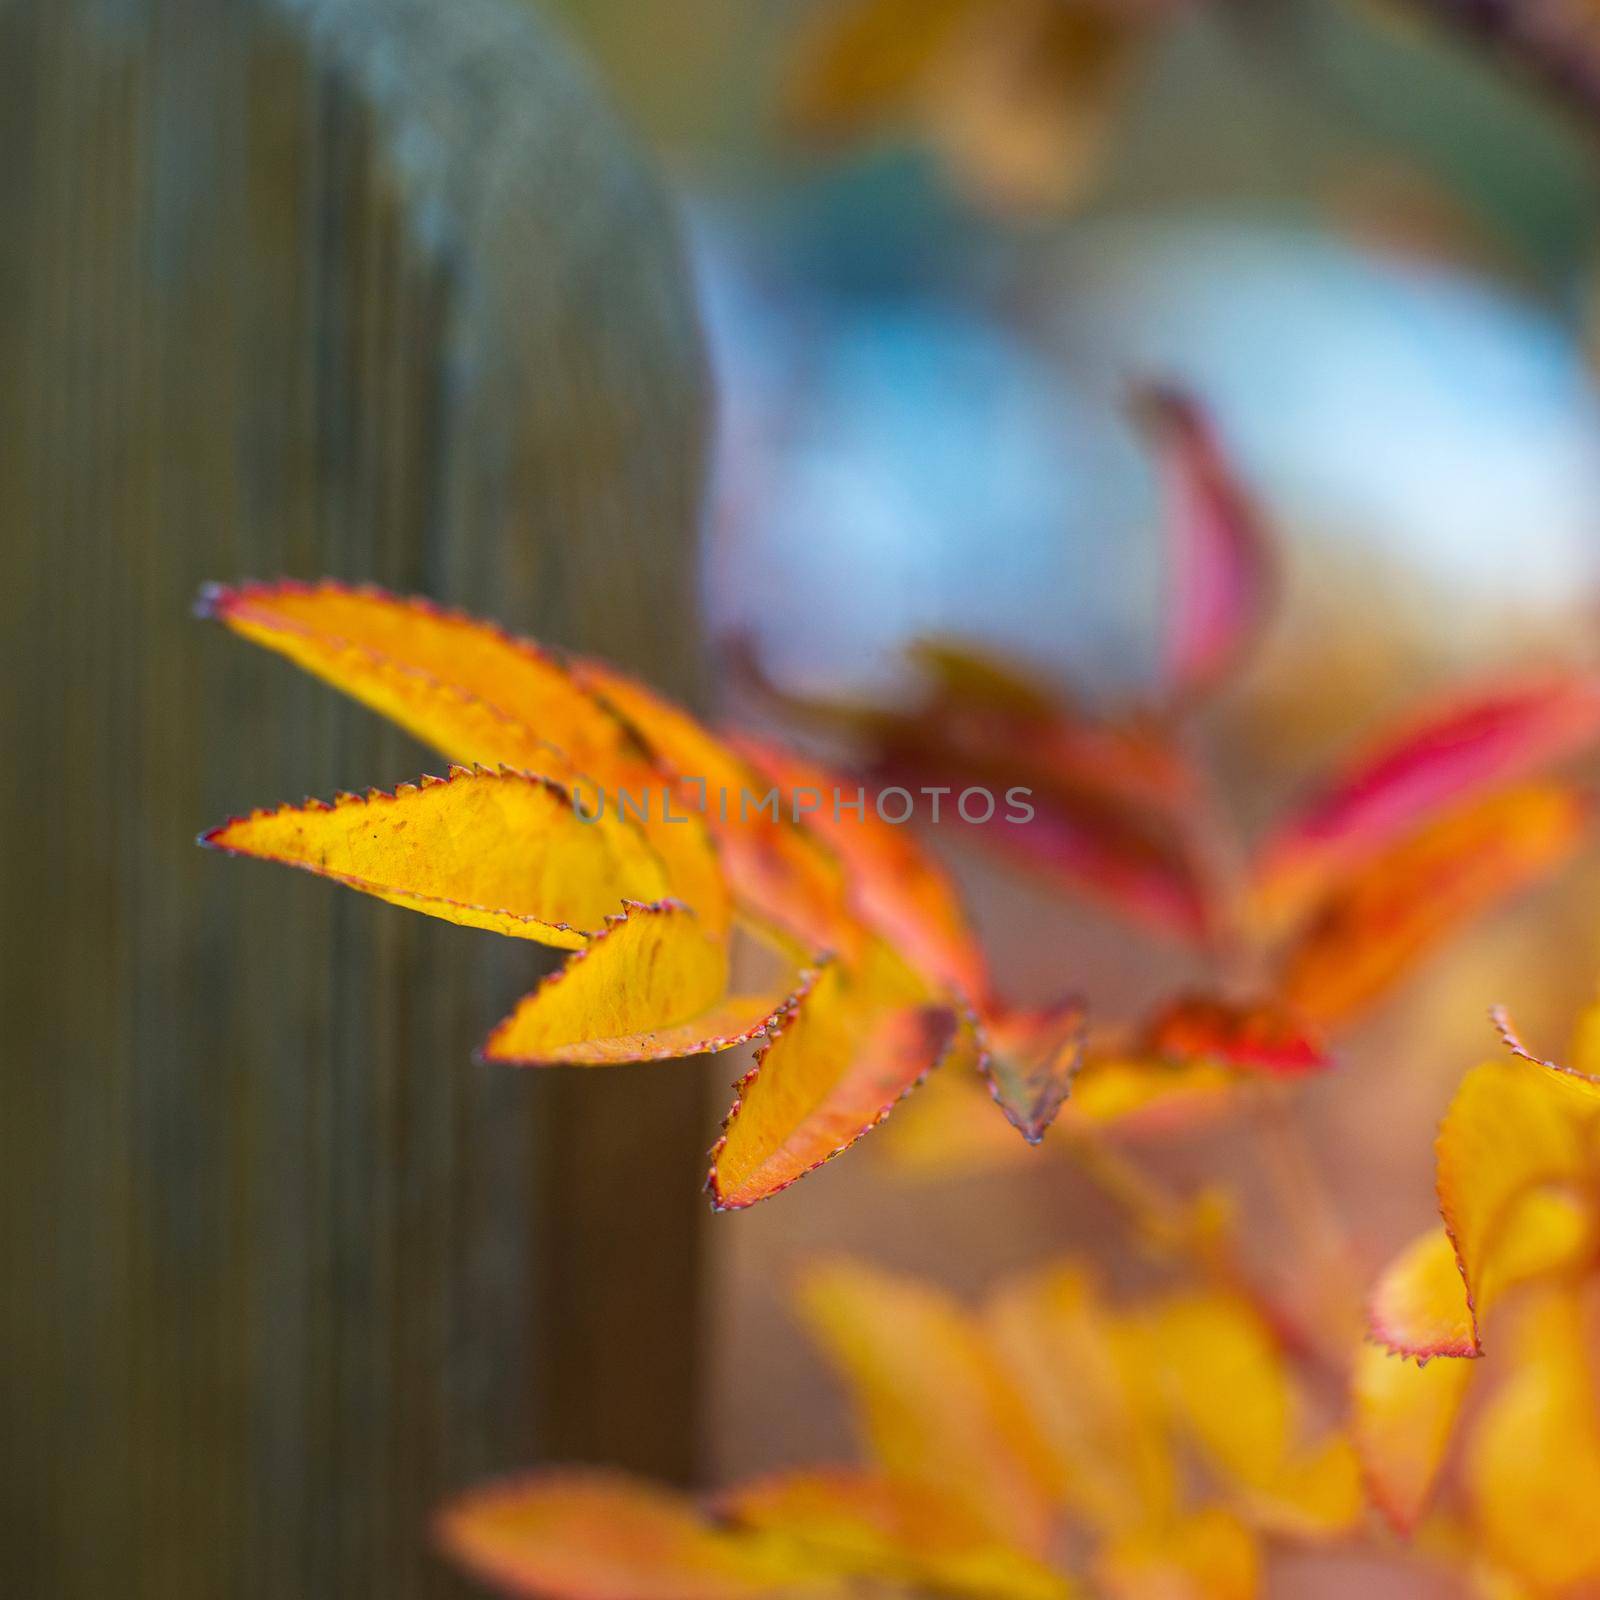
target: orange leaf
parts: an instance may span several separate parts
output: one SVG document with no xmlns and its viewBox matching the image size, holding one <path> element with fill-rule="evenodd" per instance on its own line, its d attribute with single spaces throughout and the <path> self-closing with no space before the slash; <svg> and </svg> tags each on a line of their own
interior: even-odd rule
<svg viewBox="0 0 1600 1600">
<path fill-rule="evenodd" d="M 720 1499 L 719 1509 L 739 1526 L 756 1531 L 825 1570 L 871 1579 L 898 1588 L 1008 1600 L 1064 1600 L 1076 1591 L 1064 1576 L 997 1539 L 963 1500 L 925 1485 L 858 1469 L 834 1468 L 784 1474 L 743 1486 Z"/>
<path fill-rule="evenodd" d="M 970 1000 L 981 1000 L 989 987 L 983 957 L 952 884 L 907 826 L 888 824 L 878 816 L 859 785 L 853 786 L 840 774 L 767 743 L 740 736 L 736 741 L 739 751 L 763 777 L 790 797 L 805 792 L 822 800 L 807 816 L 807 825 L 825 840 L 845 866 L 853 911 L 934 982 L 951 987 Z M 842 795 L 852 809 L 837 803 Z"/>
<path fill-rule="evenodd" d="M 729 994 L 730 954 L 724 942 L 707 936 L 689 909 L 671 901 L 648 905 L 632 903 L 554 974 L 541 982 L 491 1034 L 482 1052 L 485 1059 L 521 1065 L 598 1065 L 676 1058 L 734 1047 L 774 1028 L 804 1002 L 811 977 L 803 976 L 797 993 L 792 977 L 754 994 Z"/>
<path fill-rule="evenodd" d="M 1449 1236 L 1443 1229 L 1435 1228 L 1418 1238 L 1391 1262 L 1377 1282 L 1367 1309 L 1371 1336 L 1392 1352 L 1425 1360 L 1435 1357 L 1470 1357 L 1480 1354 L 1463 1277 Z"/>
<path fill-rule="evenodd" d="M 1495 684 L 1461 692 L 1379 735 L 1325 782 L 1263 846 L 1256 875 L 1256 898 L 1265 917 L 1280 922 L 1296 914 L 1325 884 L 1362 866 L 1446 807 L 1456 808 L 1484 791 L 1524 779 L 1575 754 L 1600 737 L 1600 678 L 1566 675 Z"/>
<path fill-rule="evenodd" d="M 1387 849 L 1334 886 L 1307 928 L 1289 947 L 1278 988 L 1289 1005 L 1323 1025 L 1341 1023 L 1372 1001 L 1468 919 L 1544 877 L 1571 858 L 1586 836 L 1591 810 L 1582 796 L 1568 787 L 1544 784 L 1503 791 L 1445 815 L 1415 836 Z"/>
<path fill-rule="evenodd" d="M 1353 1431 L 1368 1495 L 1397 1533 L 1408 1537 L 1415 1529 L 1442 1468 L 1475 1364 L 1445 1357 L 1422 1364 L 1369 1343 L 1358 1350 L 1352 1380 Z"/>
<path fill-rule="evenodd" d="M 1186 700 L 1212 691 L 1235 670 L 1262 630 L 1276 590 L 1272 547 L 1260 515 L 1226 457 L 1208 416 L 1191 396 L 1155 386 L 1140 394 L 1138 410 L 1157 452 L 1166 488 L 1166 517 L 1170 587 L 1164 646 L 1164 678 L 1175 696 Z"/>
<path fill-rule="evenodd" d="M 807 1002 L 776 1022 L 755 1066 L 737 1085 L 737 1098 L 714 1150 L 707 1185 L 716 1209 L 739 1209 L 778 1192 L 841 1152 L 877 1124 L 942 1060 L 953 1038 L 957 1020 L 886 946 L 873 942 L 859 963 L 835 962 L 822 972 Z"/>
<path fill-rule="evenodd" d="M 780 1591 L 792 1596 L 811 1574 L 778 1560 L 762 1542 L 712 1528 L 689 1500 L 654 1486 L 607 1472 L 548 1472 L 474 1491 L 444 1509 L 437 1522 L 437 1538 L 445 1551 L 472 1574 L 505 1593 L 537 1600 L 741 1600 Z"/>
<path fill-rule="evenodd" d="M 1144 1031 L 1143 1049 L 1157 1056 L 1180 1060 L 1213 1060 L 1270 1077 L 1295 1077 L 1333 1065 L 1323 1046 L 1294 1015 L 1269 999 L 1245 1004 L 1194 993 L 1176 998 L 1153 1017 Z"/>
<path fill-rule="evenodd" d="M 990 1535 L 1034 1556 L 1047 1551 L 1055 1522 L 1050 1461 L 1024 1401 L 1012 1385 L 978 1322 L 936 1287 L 841 1260 L 812 1268 L 802 1282 L 798 1303 L 806 1323 L 851 1388 L 859 1420 L 876 1461 L 889 1473 L 955 1499 Z"/>
<path fill-rule="evenodd" d="M 515 772 L 455 767 L 446 781 L 431 777 L 399 786 L 394 793 L 342 794 L 332 806 L 319 800 L 235 818 L 201 836 L 202 843 L 228 853 L 281 862 L 326 877 L 362 892 L 445 920 L 575 950 L 629 899 L 658 899 L 667 892 L 666 872 L 656 854 L 633 827 L 608 816 L 584 822 L 567 791 L 553 781 Z"/>
<path fill-rule="evenodd" d="M 1061 1109 L 1084 1057 L 1087 1017 L 1083 1003 L 1073 998 L 1048 1008 L 1033 1010 L 992 1009 L 982 1022 L 980 1063 L 997 1106 L 1030 1145 L 1038 1145 Z"/>
<path fill-rule="evenodd" d="M 708 928 L 725 928 L 727 891 L 702 819 L 664 814 L 666 774 L 639 733 L 577 680 L 562 659 L 530 640 L 513 637 L 496 626 L 418 599 L 397 598 L 374 588 L 288 582 L 207 588 L 198 604 L 202 614 L 217 618 L 241 636 L 275 650 L 457 761 L 507 766 L 555 777 L 571 787 L 581 775 L 578 798 L 588 812 L 602 809 L 592 788 L 598 786 L 614 810 L 620 792 L 647 797 L 642 829 L 666 866 L 672 894 L 694 907 Z"/>
</svg>

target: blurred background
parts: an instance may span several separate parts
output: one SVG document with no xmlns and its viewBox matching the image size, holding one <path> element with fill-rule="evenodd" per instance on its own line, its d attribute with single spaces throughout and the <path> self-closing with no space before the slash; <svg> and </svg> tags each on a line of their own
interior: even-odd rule
<svg viewBox="0 0 1600 1600">
<path fill-rule="evenodd" d="M 851 1251 L 973 1292 L 1053 1254 L 1115 1252 L 1115 1219 L 1049 1146 L 912 1172 L 876 1139 L 752 1213 L 708 1220 L 692 1190 L 732 1072 L 723 1059 L 596 1084 L 492 1082 L 466 1055 L 529 974 L 483 940 L 192 859 L 195 830 L 249 804 L 415 775 L 416 750 L 184 620 L 202 579 L 329 572 L 434 594 L 625 663 L 726 718 L 753 715 L 742 655 L 790 693 L 896 700 L 910 641 L 935 633 L 1001 652 L 1097 705 L 1151 692 L 1162 598 L 1158 483 L 1127 406 L 1138 382 L 1176 381 L 1204 401 L 1284 548 L 1284 594 L 1263 647 L 1202 730 L 1249 831 L 1341 745 L 1427 687 L 1508 663 L 1590 660 L 1600 555 L 1600 394 L 1595 381 L 1600 64 L 1585 6 L 1361 0 L 294 0 L 227 7 L 198 0 L 0 0 L 0 203 L 0 509 L 6 553 L 6 1154 L 5 1523 L 24 1595 L 95 1595 L 130 1570 L 139 1595 L 455 1593 L 422 1544 L 441 1492 L 542 1457 L 585 1455 L 702 1482 L 851 1453 L 842 1406 L 784 1308 L 793 1265 L 814 1251 Z M 1589 864 L 1459 942 L 1350 1038 L 1344 1070 L 1309 1089 L 1312 1137 L 1374 1265 L 1431 1218 L 1431 1131 L 1453 1084 L 1487 1049 L 1486 1004 L 1511 1001 L 1530 1036 L 1550 1037 L 1595 981 L 1597 871 Z M 1133 1015 L 1186 976 L 1185 958 L 935 837 L 1017 998 L 1085 991 L 1105 1015 Z M 1231 1165 L 1227 1128 L 1174 1134 L 1157 1155 L 1180 1177 Z"/>
<path fill-rule="evenodd" d="M 1048 5 L 569 3 L 562 12 L 670 173 L 684 204 L 717 391 L 716 463 L 701 592 L 711 643 L 754 638 L 767 671 L 793 693 L 894 698 L 905 691 L 904 645 L 921 634 L 951 635 L 1005 654 L 1102 703 L 1151 691 L 1161 597 L 1158 485 L 1126 404 L 1138 380 L 1174 380 L 1204 399 L 1285 548 L 1285 590 L 1264 649 L 1205 730 L 1247 828 L 1258 826 L 1320 762 L 1425 687 L 1502 664 L 1590 658 L 1600 562 L 1600 423 L 1593 368 L 1597 124 L 1582 87 L 1598 68 L 1582 7 L 1487 7 L 1308 1 L 1066 8 L 1091 21 L 1051 36 Z M 711 1372 L 704 1447 L 711 1481 L 850 1452 L 849 1418 L 784 1304 L 794 1264 L 814 1252 L 849 1251 L 975 1292 L 1060 1251 L 1116 1256 L 1118 1232 L 1101 1199 L 1050 1153 L 911 1174 L 869 1143 L 790 1200 L 717 1222 L 709 1234 Z M 1589 867 L 1457 943 L 1350 1040 L 1343 1073 L 1310 1089 L 1313 1136 L 1366 1255 L 1379 1262 L 1432 1217 L 1431 1132 L 1461 1071 L 1488 1052 L 1483 1007 L 1503 993 L 1555 1030 L 1594 983 L 1594 875 Z M 1031 1000 L 1081 987 L 1104 1015 L 1132 1015 L 1184 975 L 1183 965 L 1086 910 L 947 848 L 999 971 Z M 1178 1174 L 1249 1170 L 1224 1131 L 1166 1139 L 1154 1158 Z M 1284 1593 L 1348 1593 L 1348 1571 L 1278 1573 Z M 1284 1243 L 1271 1198 L 1246 1186 L 1243 1207 Z M 738 683 L 720 680 L 723 710 L 740 711 Z M 1525 48 L 1543 36 L 1566 71 Z M 964 12 L 939 44 L 940 10 Z M 1475 8 L 1493 40 L 1459 24 Z"/>
</svg>

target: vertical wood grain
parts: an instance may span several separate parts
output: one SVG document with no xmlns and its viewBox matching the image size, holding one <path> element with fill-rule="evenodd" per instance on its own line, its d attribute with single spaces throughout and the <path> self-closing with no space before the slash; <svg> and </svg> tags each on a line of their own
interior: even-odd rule
<svg viewBox="0 0 1600 1600">
<path fill-rule="evenodd" d="M 427 1515 L 443 1491 L 550 1453 L 591 1455 L 681 1477 L 690 1465 L 703 1073 L 698 1066 L 549 1078 L 473 1066 L 470 1048 L 544 967 L 526 949 L 194 849 L 198 828 L 251 804 L 409 778 L 439 763 L 358 709 L 187 615 L 202 580 L 282 573 L 366 578 L 473 606 L 548 638 L 609 653 L 677 691 L 692 688 L 691 576 L 705 414 L 699 346 L 668 210 L 583 76 L 520 0 L 0 0 L 0 719 L 6 760 L 0 886 L 0 1593 L 43 1597 L 416 1596 L 455 1592 L 425 1548 Z"/>
</svg>

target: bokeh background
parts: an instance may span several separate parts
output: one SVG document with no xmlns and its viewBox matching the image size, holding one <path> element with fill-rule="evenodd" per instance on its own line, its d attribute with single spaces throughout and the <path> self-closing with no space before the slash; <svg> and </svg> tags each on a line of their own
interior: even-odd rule
<svg viewBox="0 0 1600 1600">
<path fill-rule="evenodd" d="M 894 698 L 907 688 L 901 650 L 920 633 L 951 635 L 1003 652 L 1102 702 L 1150 688 L 1161 594 L 1156 480 L 1125 403 L 1141 378 L 1173 379 L 1205 400 L 1285 547 L 1286 591 L 1263 652 L 1205 729 L 1245 828 L 1255 830 L 1321 761 L 1421 689 L 1507 664 L 1591 657 L 1600 562 L 1600 420 L 1594 374 L 1595 123 L 1520 58 L 1453 26 L 1452 9 L 1315 0 L 1171 7 L 1103 95 L 1033 56 L 987 91 L 972 40 L 920 102 L 856 122 L 815 109 L 816 38 L 852 6 L 571 1 L 563 8 L 622 105 L 666 163 L 685 206 L 717 390 L 717 465 L 701 589 L 712 650 L 753 637 L 769 672 L 793 692 Z M 709 1237 L 712 1363 L 705 1445 L 712 1479 L 849 1454 L 850 1426 L 820 1364 L 784 1310 L 794 1265 L 814 1252 L 854 1252 L 973 1292 L 1058 1252 L 1115 1260 L 1123 1241 L 1103 1200 L 1049 1152 L 961 1172 L 909 1173 L 871 1142 L 782 1201 L 717 1223 Z M 1489 1050 L 1484 1008 L 1500 995 L 1553 1031 L 1595 981 L 1594 875 L 1588 866 L 1455 944 L 1350 1040 L 1343 1073 L 1309 1091 L 1314 1144 L 1368 1259 L 1377 1263 L 1431 1219 L 1431 1131 L 1460 1073 Z M 1133 1014 L 1185 973 L 1181 959 L 935 838 L 959 873 L 999 971 L 1032 1000 L 1080 987 L 1108 1015 Z M 1250 1170 L 1225 1132 L 1168 1138 L 1154 1158 L 1177 1174 Z M 1247 1186 L 1243 1205 L 1268 1253 L 1292 1246 L 1272 1200 Z M 1354 1573 L 1289 1570 L 1282 1593 L 1347 1593 Z M 717 678 L 724 711 L 748 711 L 732 671 Z"/>
</svg>

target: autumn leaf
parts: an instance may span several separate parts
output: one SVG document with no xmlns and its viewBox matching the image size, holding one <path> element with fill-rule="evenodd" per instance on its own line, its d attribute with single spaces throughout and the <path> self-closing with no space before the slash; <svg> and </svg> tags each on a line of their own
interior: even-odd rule
<svg viewBox="0 0 1600 1600">
<path fill-rule="evenodd" d="M 1255 1526 L 1301 1538 L 1325 1538 L 1346 1532 L 1360 1518 L 1361 1496 L 1356 1458 L 1348 1440 L 1337 1432 L 1314 1441 L 1307 1437 L 1306 1396 L 1278 1334 L 1254 1305 L 1232 1289 L 1208 1288 L 1172 1295 L 1140 1309 L 1139 1322 L 1143 1353 L 1175 1429 L 1195 1447 L 1232 1503 L 1246 1511 Z"/>
<path fill-rule="evenodd" d="M 963 1499 L 917 1482 L 863 1469 L 827 1468 L 779 1474 L 727 1492 L 718 1502 L 720 1512 L 739 1527 L 764 1534 L 776 1549 L 793 1548 L 796 1560 L 807 1560 L 821 1569 L 911 1590 L 980 1597 L 986 1600 L 1065 1600 L 1078 1591 L 1065 1575 L 999 1540 Z"/>
<path fill-rule="evenodd" d="M 1512 1375 L 1492 1396 L 1472 1429 L 1465 1455 L 1464 1474 L 1479 1536 L 1491 1556 L 1543 1594 L 1590 1592 L 1600 1570 L 1600 1406 L 1591 1369 L 1593 1338 L 1585 1329 L 1582 1302 L 1568 1287 L 1551 1287 L 1525 1309 L 1511 1355 Z"/>
<path fill-rule="evenodd" d="M 1254 1600 L 1260 1589 L 1262 1557 L 1254 1539 L 1236 1516 L 1213 1506 L 1166 1525 L 1131 1533 L 1109 1545 L 1095 1565 L 1109 1600 L 1216 1600 Z"/>
<path fill-rule="evenodd" d="M 994 1101 L 1030 1146 L 1039 1144 L 1067 1099 L 1072 1081 L 1083 1062 L 1087 1030 L 1087 1014 L 1082 1002 L 1072 998 L 1047 1008 L 990 1008 L 974 1041 L 979 1067 L 987 1079 Z"/>
<path fill-rule="evenodd" d="M 414 909 L 575 949 L 567 965 L 540 984 L 491 1034 L 484 1057 L 519 1064 L 592 1065 L 673 1058 L 765 1039 L 714 1154 L 709 1186 L 719 1208 L 740 1208 L 781 1189 L 852 1143 L 942 1060 L 958 1020 L 953 985 L 984 989 L 981 959 L 946 882 L 912 842 L 875 830 L 851 843 L 853 875 L 825 840 L 787 815 L 775 788 L 740 754 L 651 690 L 601 662 L 552 652 L 458 613 L 364 589 L 289 583 L 207 591 L 203 607 L 238 632 L 279 651 L 446 749 L 480 759 L 512 754 L 543 762 L 541 771 L 475 769 L 384 795 L 256 814 L 216 829 L 207 842 L 297 865 Z M 766 974 L 734 984 L 740 950 L 763 950 Z M 874 933 L 874 923 L 909 946 L 926 973 Z M 631 784 L 646 790 L 631 814 L 617 801 Z M 665 802 L 698 794 L 699 806 L 675 811 Z"/>
<path fill-rule="evenodd" d="M 686 1497 L 622 1475 L 587 1470 L 543 1473 L 473 1491 L 446 1507 L 437 1520 L 436 1535 L 443 1550 L 466 1570 L 506 1594 L 542 1600 L 734 1600 L 823 1587 L 805 1564 L 783 1560 L 766 1542 L 713 1527 Z"/>
<path fill-rule="evenodd" d="M 831 949 L 847 919 L 842 916 L 849 892 L 843 865 L 814 826 L 803 826 L 796 820 L 793 796 L 764 776 L 741 751 L 714 735 L 687 712 L 629 676 L 594 658 L 567 656 L 567 662 L 576 682 L 640 733 L 659 760 L 680 779 L 687 804 L 703 817 L 720 850 L 723 868 L 742 903 L 759 919 L 786 929 L 813 949 Z"/>
<path fill-rule="evenodd" d="M 727 887 L 703 818 L 686 809 L 669 820 L 660 801 L 669 775 L 640 733 L 580 683 L 560 657 L 530 640 L 513 637 L 492 624 L 419 600 L 394 597 L 374 588 L 284 581 L 228 587 L 213 585 L 203 592 L 198 609 L 241 636 L 279 653 L 389 719 L 456 762 L 508 767 L 554 778 L 570 790 L 590 814 L 600 809 L 600 790 L 616 805 L 620 793 L 647 798 L 640 828 L 665 865 L 672 894 L 694 908 L 709 928 L 728 922 Z"/>
<path fill-rule="evenodd" d="M 201 843 L 221 851 L 295 866 L 398 905 L 453 922 L 577 950 L 628 900 L 657 900 L 670 892 L 664 865 L 636 828 L 609 815 L 585 821 L 567 790 L 552 780 L 513 771 L 454 767 L 447 780 L 428 777 L 390 793 L 341 794 L 332 805 L 318 800 L 234 819 L 201 835 Z"/>
<path fill-rule="evenodd" d="M 1352 1392 L 1355 1437 L 1372 1498 L 1397 1531 L 1408 1534 L 1417 1526 L 1442 1469 L 1473 1375 L 1483 1370 L 1483 1331 L 1487 1317 L 1516 1289 L 1539 1293 L 1593 1267 L 1600 1228 L 1593 1183 L 1600 1170 L 1600 1081 L 1528 1053 L 1503 1010 L 1495 1022 L 1516 1059 L 1486 1062 L 1465 1076 L 1441 1124 L 1436 1145 L 1438 1198 L 1443 1227 L 1423 1234 L 1393 1260 L 1373 1290 L 1368 1312 L 1373 1342 L 1357 1355 Z M 1505 1482 L 1517 1471 L 1504 1456 L 1522 1454 L 1504 1441 L 1479 1456 L 1480 1482 Z M 1530 1407 L 1528 1427 L 1547 1425 L 1531 1412 L 1542 1378 L 1525 1374 L 1513 1378 Z M 1528 1570 L 1527 1553 L 1500 1523 L 1502 1552 Z M 1575 1037 L 1580 1046 L 1592 1036 L 1592 1018 L 1586 1012 Z M 1520 1416 L 1520 1401 L 1511 1400 L 1506 1414 Z M 1525 1359 L 1513 1346 L 1512 1365 Z"/>
<path fill-rule="evenodd" d="M 455 761 L 515 767 L 567 779 L 576 772 L 590 776 L 638 764 L 645 752 L 627 728 L 575 684 L 555 654 L 528 640 L 516 639 L 491 624 L 422 600 L 397 598 L 373 587 L 287 581 L 207 586 L 196 605 L 198 614 L 219 621 L 240 636 L 275 651 L 391 720 Z"/>
<path fill-rule="evenodd" d="M 814 973 L 795 974 L 784 967 L 769 987 L 750 993 L 730 993 L 731 959 L 727 944 L 706 934 L 687 907 L 670 901 L 653 904 L 631 903 L 558 971 L 544 980 L 491 1034 L 482 1052 L 486 1060 L 522 1065 L 600 1065 L 676 1058 L 731 1048 L 776 1029 L 804 1006 L 815 981 Z"/>
<path fill-rule="evenodd" d="M 1296 807 L 1290 818 L 1262 845 L 1255 874 L 1254 899 L 1262 919 L 1279 927 L 1296 916 L 1330 883 L 1387 854 L 1398 841 L 1426 825 L 1446 808 L 1455 809 L 1499 786 L 1520 782 L 1583 751 L 1600 738 L 1600 679 L 1588 674 L 1549 675 L 1455 690 L 1441 703 L 1429 705 L 1371 739 Z"/>
<path fill-rule="evenodd" d="M 1415 1532 L 1445 1462 L 1467 1391 L 1477 1369 L 1472 1362 L 1449 1358 L 1419 1362 L 1369 1342 L 1358 1350 L 1352 1376 L 1353 1431 L 1367 1493 L 1392 1528 L 1404 1538 Z"/>
<path fill-rule="evenodd" d="M 1564 1073 L 1513 1062 L 1489 1062 L 1467 1075 L 1451 1104 L 1437 1139 L 1437 1186 L 1441 1215 L 1452 1242 L 1472 1312 L 1473 1352 L 1482 1350 L 1482 1323 L 1492 1303 L 1508 1287 L 1551 1270 L 1588 1249 L 1596 1223 L 1584 1189 L 1595 1173 L 1594 1135 L 1600 1115 L 1600 1090 Z"/>
<path fill-rule="evenodd" d="M 1075 1127 L 1112 1129 L 1131 1135 L 1148 1134 L 1189 1126 L 1226 1111 L 1250 1076 L 1207 1057 L 1185 1060 L 1145 1056 L 1118 1050 L 1098 1050 L 1091 1047 L 1073 1084 L 1073 1091 L 1064 1113 Z"/>
<path fill-rule="evenodd" d="M 1161 1006 L 1144 1027 L 1141 1043 L 1143 1053 L 1174 1060 L 1211 1060 L 1269 1077 L 1291 1078 L 1326 1069 L 1332 1064 L 1324 1046 L 1299 1018 L 1271 999 L 1242 1003 L 1204 994 L 1185 994 Z"/>
<path fill-rule="evenodd" d="M 1092 1137 L 1111 1132 L 1128 1139 L 1155 1137 L 1223 1117 L 1240 1103 L 1240 1093 L 1253 1076 L 1211 1060 L 1180 1061 L 1133 1055 L 1090 1045 L 1070 1082 L 1070 1094 L 1057 1111 L 1061 1134 Z M 886 1128 L 880 1150 L 906 1177 L 947 1178 L 1009 1168 L 1030 1158 L 1030 1146 L 1017 1139 L 1010 1123 L 992 1115 L 991 1096 L 975 1071 L 976 1047 L 964 1058 L 958 1051 Z M 1054 1141 L 1066 1149 L 1071 1140 Z"/>
<path fill-rule="evenodd" d="M 1452 811 L 1335 882 L 1302 934 L 1291 942 L 1282 960 L 1278 990 L 1286 1004 L 1324 1027 L 1345 1023 L 1472 917 L 1548 875 L 1571 858 L 1588 832 L 1589 803 L 1572 788 L 1542 783 L 1502 791 Z"/>
<path fill-rule="evenodd" d="M 1263 630 L 1275 597 L 1276 577 L 1272 544 L 1261 516 L 1227 458 L 1209 416 L 1189 394 L 1154 385 L 1140 392 L 1136 409 L 1156 455 L 1164 485 L 1169 593 L 1163 641 L 1162 677 L 1170 693 L 1181 703 L 1213 691 L 1237 669 Z"/>
<path fill-rule="evenodd" d="M 1054 1521 L 1051 1465 L 1035 1425 L 987 1341 L 964 1310 L 933 1286 L 842 1261 L 814 1266 L 803 1279 L 797 1303 L 804 1320 L 849 1386 L 871 1455 L 884 1471 L 958 1500 L 989 1533 L 1035 1556 L 1048 1548 Z"/>
<path fill-rule="evenodd" d="M 770 743 L 740 735 L 734 745 L 761 777 L 789 796 L 808 796 L 806 822 L 831 848 L 845 868 L 850 912 L 899 950 L 908 963 L 969 1001 L 982 1001 L 990 988 L 984 959 L 953 885 L 908 827 L 883 821 L 863 788 L 832 769 L 797 756 Z"/>
<path fill-rule="evenodd" d="M 736 1099 L 712 1154 L 706 1186 L 716 1210 L 739 1210 L 782 1190 L 841 1153 L 878 1124 L 942 1061 L 955 1031 L 956 1013 L 915 988 L 885 974 L 885 955 L 856 970 L 839 961 L 822 971 L 808 1004 L 793 1008 L 774 1022 L 753 1068 L 736 1084 Z"/>
<path fill-rule="evenodd" d="M 1471 1311 L 1452 1240 L 1446 1230 L 1435 1228 L 1422 1235 L 1391 1261 L 1374 1288 L 1368 1304 L 1368 1321 L 1372 1337 L 1389 1351 L 1426 1361 L 1436 1356 L 1471 1357 L 1479 1353 Z"/>
<path fill-rule="evenodd" d="M 1048 1451 L 1062 1499 L 1101 1533 L 1113 1536 L 1170 1521 L 1180 1503 L 1179 1480 L 1146 1354 L 1126 1320 L 1113 1313 L 1091 1275 L 1079 1265 L 1046 1268 L 1001 1288 L 985 1310 L 986 1332 L 1031 1410 Z"/>
</svg>

